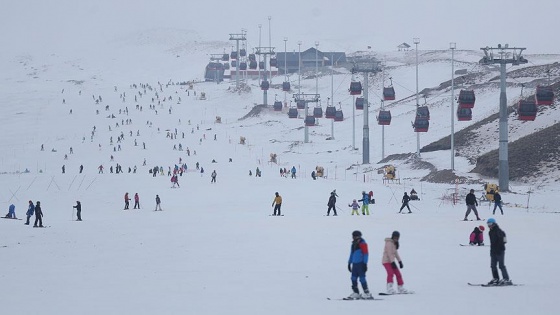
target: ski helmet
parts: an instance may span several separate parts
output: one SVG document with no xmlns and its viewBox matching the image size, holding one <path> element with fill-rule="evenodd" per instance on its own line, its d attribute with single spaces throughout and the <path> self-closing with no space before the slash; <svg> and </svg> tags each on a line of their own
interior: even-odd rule
<svg viewBox="0 0 560 315">
<path fill-rule="evenodd" d="M 496 220 L 494 218 L 490 218 L 487 220 L 487 224 L 490 224 L 488 225 L 492 224 L 496 224 Z"/>
<path fill-rule="evenodd" d="M 393 231 L 391 238 L 400 237 L 400 232 L 396 231 Z"/>
<path fill-rule="evenodd" d="M 361 237 L 362 235 L 362 233 L 360 231 L 356 230 L 352 232 L 352 236 L 355 237 Z"/>
</svg>

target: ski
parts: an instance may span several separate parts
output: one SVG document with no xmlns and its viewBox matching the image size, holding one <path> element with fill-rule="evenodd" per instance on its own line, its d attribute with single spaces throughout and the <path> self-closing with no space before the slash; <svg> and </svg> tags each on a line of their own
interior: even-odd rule
<svg viewBox="0 0 560 315">
<path fill-rule="evenodd" d="M 469 286 L 473 286 L 488 287 L 501 287 L 518 286 L 523 286 L 523 284 L 516 284 L 502 285 L 498 285 L 480 284 L 468 283 Z"/>
<path fill-rule="evenodd" d="M 376 299 L 372 298 L 365 299 L 361 298 L 359 299 L 345 298 L 338 298 L 340 299 L 334 298 L 328 298 L 327 296 L 327 300 L 347 301 L 379 301 L 384 299 L 374 298 Z"/>
<path fill-rule="evenodd" d="M 51 226 L 49 226 L 33 226 L 33 228 L 47 228 Z"/>
<path fill-rule="evenodd" d="M 464 220 L 459 220 L 464 222 L 479 221 L 486 221 L 486 219 L 475 220 L 473 219 L 466 220 L 462 219 Z"/>
<path fill-rule="evenodd" d="M 414 294 L 414 291 L 409 291 L 406 293 L 392 293 L 380 292 L 379 295 L 383 296 L 400 295 Z"/>
<path fill-rule="evenodd" d="M 484 247 L 489 245 L 477 245 L 463 244 L 459 244 L 460 246 L 475 247 Z"/>
<path fill-rule="evenodd" d="M 285 216 L 283 215 L 268 215 L 271 216 Z"/>
</svg>

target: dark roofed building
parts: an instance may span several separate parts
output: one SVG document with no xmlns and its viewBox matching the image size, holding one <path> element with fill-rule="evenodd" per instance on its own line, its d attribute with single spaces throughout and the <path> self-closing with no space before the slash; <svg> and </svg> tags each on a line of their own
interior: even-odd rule
<svg viewBox="0 0 560 315">
<path fill-rule="evenodd" d="M 302 70 L 307 69 L 314 69 L 317 65 L 321 67 L 334 65 L 339 66 L 347 63 L 347 60 L 345 52 L 322 52 L 314 48 L 310 48 L 301 52 L 301 66 Z M 294 73 L 298 71 L 298 65 L 300 58 L 298 52 L 293 52 L 277 52 L 276 55 L 279 73 L 286 73 L 284 67 L 284 63 L 286 60 L 287 73 Z"/>
</svg>

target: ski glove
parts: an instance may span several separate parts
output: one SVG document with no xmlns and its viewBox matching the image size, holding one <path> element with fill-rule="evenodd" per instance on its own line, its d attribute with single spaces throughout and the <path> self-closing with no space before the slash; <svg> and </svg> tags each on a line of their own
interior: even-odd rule
<svg viewBox="0 0 560 315">
<path fill-rule="evenodd" d="M 351 272 L 352 272 L 352 267 L 350 263 L 348 265 L 348 271 Z"/>
<path fill-rule="evenodd" d="M 393 269 L 397 269 L 397 266 L 395 262 L 392 262 L 391 265 Z"/>
<path fill-rule="evenodd" d="M 403 265 L 402 261 L 399 261 L 399 266 L 402 270 L 403 267 Z"/>
</svg>

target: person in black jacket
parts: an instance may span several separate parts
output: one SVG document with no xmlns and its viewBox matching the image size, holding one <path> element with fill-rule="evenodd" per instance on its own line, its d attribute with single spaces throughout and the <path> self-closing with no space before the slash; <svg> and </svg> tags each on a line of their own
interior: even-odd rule
<svg viewBox="0 0 560 315">
<path fill-rule="evenodd" d="M 327 207 L 328 205 L 327 216 L 331 215 L 330 214 L 331 209 L 333 210 L 334 214 L 334 216 L 337 216 L 336 207 L 336 196 L 337 198 L 336 190 L 335 190 L 331 192 L 328 202 Z"/>
<path fill-rule="evenodd" d="M 505 257 L 505 245 L 507 241 L 505 232 L 498 226 L 495 219 L 491 218 L 487 219 L 487 224 L 490 230 L 489 233 L 490 245 L 491 267 L 493 279 L 487 285 L 511 285 L 512 283 L 509 277 L 506 267 L 504 263 Z M 503 279 L 499 281 L 499 275 L 497 266 L 501 270 Z"/>
<path fill-rule="evenodd" d="M 43 227 L 42 220 L 43 215 L 40 204 L 40 201 L 37 201 L 35 207 L 35 222 L 33 227 Z M 36 224 L 39 223 L 39 226 Z"/>
<path fill-rule="evenodd" d="M 72 207 L 75 208 L 77 211 L 77 221 L 82 221 L 81 216 L 81 205 L 80 201 L 76 201 L 76 205 Z"/>
<path fill-rule="evenodd" d="M 410 198 L 407 193 L 408 192 L 404 192 L 404 194 L 402 200 L 402 205 L 399 211 L 400 214 L 402 210 L 403 210 L 405 206 L 408 208 L 408 213 L 412 213 L 410 209 L 409 204 L 408 204 L 411 199 Z"/>
<path fill-rule="evenodd" d="M 474 189 L 471 189 L 469 195 L 468 193 L 465 200 L 466 200 L 467 209 L 465 214 L 464 221 L 468 221 L 468 216 L 472 210 L 476 216 L 476 220 L 481 220 L 478 214 L 476 207 L 478 204 L 476 196 L 474 194 Z"/>
<path fill-rule="evenodd" d="M 494 203 L 493 214 L 495 214 L 496 209 L 498 206 L 500 210 L 502 215 L 503 215 L 502 203 L 502 199 L 500 193 L 496 191 L 494 194 Z"/>
</svg>

